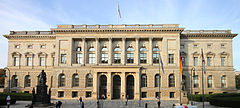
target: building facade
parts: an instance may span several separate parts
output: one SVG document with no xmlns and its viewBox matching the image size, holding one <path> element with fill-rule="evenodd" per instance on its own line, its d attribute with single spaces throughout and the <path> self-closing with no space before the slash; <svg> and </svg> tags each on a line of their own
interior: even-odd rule
<svg viewBox="0 0 240 108">
<path fill-rule="evenodd" d="M 126 99 L 126 97 L 136 100 L 141 99 L 151 100 L 156 99 L 160 94 L 161 99 L 167 100 L 172 99 L 178 99 L 180 94 L 180 66 L 179 59 L 181 54 L 183 65 L 183 90 L 189 92 L 192 84 L 194 94 L 202 93 L 202 79 L 201 75 L 202 71 L 201 53 L 201 49 L 203 49 L 206 64 L 206 72 L 204 75 L 204 84 L 205 94 L 218 93 L 236 92 L 235 81 L 235 75 L 233 66 L 232 45 L 232 39 L 238 34 L 232 34 L 230 30 L 185 30 L 177 24 L 141 25 L 138 24 L 134 25 L 61 25 L 48 31 L 10 31 L 10 34 L 4 36 L 9 40 L 8 61 L 8 68 L 10 69 L 11 83 L 11 92 L 31 92 L 33 87 L 37 86 L 38 80 L 38 74 L 44 69 L 47 75 L 47 84 L 52 90 L 52 97 L 68 99 L 83 97 L 85 99 L 95 99 L 99 98 L 114 99 Z M 164 71 L 159 63 L 162 58 Z M 8 83 L 5 83 L 5 88 L 8 89 Z"/>
</svg>

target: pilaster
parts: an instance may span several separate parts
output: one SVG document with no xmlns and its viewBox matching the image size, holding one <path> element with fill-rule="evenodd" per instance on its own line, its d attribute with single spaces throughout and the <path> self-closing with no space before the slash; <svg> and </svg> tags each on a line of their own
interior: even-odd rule
<svg viewBox="0 0 240 108">
<path fill-rule="evenodd" d="M 152 59 L 153 61 L 153 52 L 152 54 L 153 49 L 152 44 L 153 38 L 151 36 L 149 39 L 149 48 L 148 52 L 149 50 L 148 61 L 147 59 L 148 63 L 148 64 L 152 65 L 153 63 Z"/>
<path fill-rule="evenodd" d="M 112 81 L 111 78 L 112 80 L 111 76 L 111 72 L 108 72 L 107 77 L 107 99 L 110 100 L 111 100 L 112 95 L 111 97 L 112 89 L 111 91 L 112 87 L 112 83 L 111 85 Z"/>
<path fill-rule="evenodd" d="M 96 55 L 94 56 L 96 56 L 95 60 L 95 64 L 98 65 L 99 64 L 100 54 L 99 45 L 100 47 L 99 42 L 99 38 L 96 38 Z"/>
<path fill-rule="evenodd" d="M 121 57 L 122 61 L 121 59 L 123 65 L 127 64 L 126 63 L 126 57 L 125 59 L 126 55 L 126 44 L 125 46 L 126 42 L 126 38 L 122 38 L 122 53 Z"/>
<path fill-rule="evenodd" d="M 73 49 L 72 51 L 73 47 L 72 49 L 73 45 L 72 46 L 73 42 L 73 39 L 71 37 L 69 40 L 69 48 L 67 57 L 68 59 L 67 60 L 67 64 L 68 66 L 72 66 L 72 55 Z"/>
<path fill-rule="evenodd" d="M 97 99 L 98 97 L 97 98 L 98 94 L 97 96 L 98 92 L 97 94 L 98 90 L 98 77 L 97 72 L 94 72 L 93 75 L 93 90 L 92 95 L 93 99 Z"/>
<path fill-rule="evenodd" d="M 111 65 L 112 65 L 112 54 L 113 56 L 112 51 L 112 38 L 109 38 L 109 46 L 108 55 L 109 53 L 108 60 L 108 64 Z"/>
<path fill-rule="evenodd" d="M 82 51 L 83 57 L 82 62 L 84 66 L 86 63 L 86 39 L 84 38 L 82 38 Z"/>
<path fill-rule="evenodd" d="M 126 97 L 126 76 L 125 72 L 122 72 L 121 79 L 121 99 L 125 99 Z"/>
<path fill-rule="evenodd" d="M 139 38 L 135 38 L 136 42 L 135 55 L 134 53 L 135 59 L 136 60 L 134 60 L 136 65 L 139 65 Z"/>
</svg>

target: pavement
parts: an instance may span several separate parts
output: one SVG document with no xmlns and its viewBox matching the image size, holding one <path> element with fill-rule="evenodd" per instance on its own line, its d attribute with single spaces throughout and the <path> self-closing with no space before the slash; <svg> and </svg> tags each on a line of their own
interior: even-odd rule
<svg viewBox="0 0 240 108">
<path fill-rule="evenodd" d="M 157 101 L 151 100 L 133 101 L 134 100 L 128 101 L 128 103 L 126 106 L 126 101 L 122 100 L 110 100 L 112 101 L 106 100 L 100 100 L 99 103 L 99 108 L 145 108 L 146 102 L 147 104 L 147 108 L 157 108 Z M 79 108 L 79 101 L 77 100 L 60 100 L 63 103 L 61 108 Z M 161 100 L 161 108 L 172 108 L 172 105 L 179 102 L 176 100 Z M 16 104 L 10 106 L 10 108 L 26 108 L 24 107 L 28 104 L 31 104 L 31 101 L 17 101 Z M 88 100 L 84 101 L 85 108 L 97 108 L 97 101 L 91 100 L 92 101 Z M 207 102 L 205 102 L 205 108 L 225 108 L 223 107 L 219 107 L 211 105 Z M 201 102 L 194 102 L 195 105 L 199 107 L 197 108 L 203 108 Z M 52 99 L 52 103 L 54 103 L 59 100 L 53 100 Z M 5 106 L 0 106 L 0 108 L 8 108 Z M 55 106 L 50 106 L 52 107 L 47 107 L 50 108 L 55 108 Z M 36 108 L 44 108 L 42 107 L 33 107 Z"/>
</svg>

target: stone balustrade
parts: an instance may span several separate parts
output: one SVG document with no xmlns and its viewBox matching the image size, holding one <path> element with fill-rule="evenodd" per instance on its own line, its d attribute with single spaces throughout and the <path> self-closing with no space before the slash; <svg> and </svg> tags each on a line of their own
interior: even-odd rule
<svg viewBox="0 0 240 108">
<path fill-rule="evenodd" d="M 181 33 L 184 34 L 231 34 L 231 30 L 185 30 Z"/>
<path fill-rule="evenodd" d="M 10 31 L 10 35 L 53 35 L 56 34 L 52 31 Z"/>
</svg>

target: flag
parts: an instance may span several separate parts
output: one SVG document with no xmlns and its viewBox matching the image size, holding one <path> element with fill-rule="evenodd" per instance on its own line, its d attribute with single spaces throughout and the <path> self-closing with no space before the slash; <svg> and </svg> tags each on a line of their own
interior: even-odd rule
<svg viewBox="0 0 240 108">
<path fill-rule="evenodd" d="M 119 2 L 118 5 L 118 13 L 120 18 L 121 18 L 120 7 L 119 6 Z"/>
<path fill-rule="evenodd" d="M 163 73 L 164 73 L 163 63 L 161 57 L 160 53 L 159 52 L 159 56 L 162 69 Z"/>
<path fill-rule="evenodd" d="M 183 68 L 182 65 L 182 60 L 180 55 L 180 74 L 182 75 Z"/>
<path fill-rule="evenodd" d="M 205 61 L 203 51 L 201 48 L 202 56 L 202 64 L 204 73 L 206 73 L 205 66 Z"/>
</svg>

